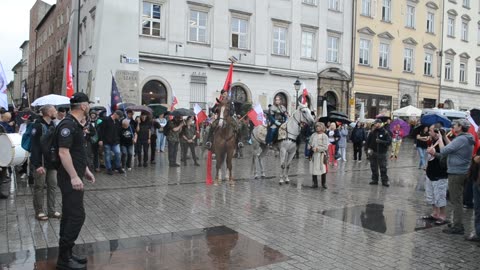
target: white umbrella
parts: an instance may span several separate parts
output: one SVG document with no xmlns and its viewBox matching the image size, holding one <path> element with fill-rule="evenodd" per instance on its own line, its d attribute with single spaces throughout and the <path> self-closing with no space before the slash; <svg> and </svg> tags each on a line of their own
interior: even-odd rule
<svg viewBox="0 0 480 270">
<path fill-rule="evenodd" d="M 54 94 L 50 94 L 50 95 L 43 96 L 39 98 L 38 98 L 30 105 L 35 106 L 52 105 L 56 105 L 69 104 L 70 102 L 70 98 L 63 96 Z"/>
<path fill-rule="evenodd" d="M 422 110 L 410 105 L 407 106 L 394 111 L 393 114 L 394 116 L 407 117 L 417 117 L 421 116 Z"/>
</svg>

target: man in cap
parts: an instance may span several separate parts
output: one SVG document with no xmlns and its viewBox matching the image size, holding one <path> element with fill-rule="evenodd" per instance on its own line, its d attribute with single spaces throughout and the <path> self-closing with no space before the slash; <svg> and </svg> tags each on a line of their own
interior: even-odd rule
<svg viewBox="0 0 480 270">
<path fill-rule="evenodd" d="M 367 138 L 366 144 L 366 148 L 367 156 L 370 161 L 370 165 L 372 173 L 372 181 L 368 184 L 373 185 L 378 185 L 379 177 L 379 170 L 383 186 L 389 187 L 389 179 L 387 173 L 387 155 L 392 139 L 390 133 L 382 126 L 382 122 L 380 119 L 376 119 L 373 124 L 372 129 Z"/>
<path fill-rule="evenodd" d="M 57 175 L 58 185 L 60 188 L 62 196 L 62 216 L 60 224 L 59 250 L 59 254 L 57 262 L 57 269 L 86 269 L 86 258 L 72 254 L 72 249 L 84 223 L 85 217 L 85 212 L 83 200 L 84 194 L 84 189 L 83 178 L 94 184 L 95 178 L 87 166 L 88 164 L 86 148 L 86 142 L 83 130 L 84 126 L 80 123 L 85 122 L 89 112 L 90 102 L 87 95 L 83 93 L 75 93 L 70 101 L 71 109 L 71 113 L 66 115 L 65 119 L 58 124 L 56 131 L 57 135 L 55 139 L 58 147 L 60 163 Z"/>
<path fill-rule="evenodd" d="M 444 233 L 464 235 L 463 216 L 463 197 L 464 185 L 468 177 L 468 173 L 473 150 L 476 142 L 473 137 L 468 131 L 471 123 L 465 119 L 454 120 L 453 129 L 454 133 L 458 135 L 449 144 L 445 146 L 442 139 L 439 139 L 440 153 L 436 153 L 435 148 L 431 147 L 426 151 L 431 155 L 440 158 L 446 155 L 447 159 L 448 186 L 449 196 L 449 200 L 452 205 L 453 211 L 453 223 L 450 227 L 443 230 Z"/>
<path fill-rule="evenodd" d="M 111 116 L 106 118 L 104 122 L 102 123 L 99 134 L 99 140 L 98 145 L 104 147 L 104 153 L 105 165 L 107 169 L 107 174 L 113 175 L 111 160 L 111 152 L 113 152 L 115 158 L 114 162 L 115 168 L 119 173 L 126 173 L 121 166 L 120 136 L 121 132 L 121 124 L 120 120 L 122 119 L 124 115 L 122 111 L 116 110 Z"/>
</svg>

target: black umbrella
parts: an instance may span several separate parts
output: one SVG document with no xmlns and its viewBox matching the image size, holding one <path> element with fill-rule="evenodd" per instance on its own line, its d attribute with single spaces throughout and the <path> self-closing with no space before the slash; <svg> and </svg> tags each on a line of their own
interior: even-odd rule
<svg viewBox="0 0 480 270">
<path fill-rule="evenodd" d="M 153 114 L 156 118 L 157 117 L 162 114 L 165 114 L 168 110 L 169 109 L 165 106 L 160 104 L 150 104 L 147 106 L 153 110 Z"/>
<path fill-rule="evenodd" d="M 184 108 L 181 108 L 177 109 L 172 112 L 170 112 L 170 115 L 177 116 L 195 116 L 195 114 L 192 110 Z"/>
<path fill-rule="evenodd" d="M 330 122 L 341 122 L 343 124 L 350 124 L 352 121 L 345 117 L 335 116 L 337 115 L 333 115 L 329 117 Z"/>
<path fill-rule="evenodd" d="M 152 113 L 153 115 L 153 110 L 150 108 L 146 106 L 137 105 L 135 106 L 130 106 L 125 109 L 130 110 L 137 112 L 146 113 L 151 115 Z"/>
<path fill-rule="evenodd" d="M 379 119 L 383 122 L 387 122 L 387 120 L 391 119 L 391 117 L 383 115 L 384 114 L 380 114 L 376 116 L 376 119 Z"/>
<path fill-rule="evenodd" d="M 120 103 L 118 104 L 117 105 L 117 109 L 120 110 L 125 110 L 129 107 L 134 106 L 136 105 L 133 103 Z"/>
<path fill-rule="evenodd" d="M 345 118 L 349 119 L 348 118 L 348 117 L 345 113 L 337 111 L 331 111 L 327 114 L 330 116 L 337 116 Z"/>
</svg>

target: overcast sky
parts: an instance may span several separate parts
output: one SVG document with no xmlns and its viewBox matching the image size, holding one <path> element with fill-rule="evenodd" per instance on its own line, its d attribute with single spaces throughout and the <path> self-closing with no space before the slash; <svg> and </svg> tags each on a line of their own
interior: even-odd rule
<svg viewBox="0 0 480 270">
<path fill-rule="evenodd" d="M 13 80 L 13 73 L 11 70 L 15 64 L 21 60 L 21 51 L 19 48 L 24 41 L 29 39 L 29 25 L 30 21 L 29 14 L 31 8 L 37 0 L 0 0 L 0 60 L 6 73 L 7 80 L 9 81 Z M 56 0 L 42 0 L 45 2 L 51 4 L 56 3 Z"/>
</svg>

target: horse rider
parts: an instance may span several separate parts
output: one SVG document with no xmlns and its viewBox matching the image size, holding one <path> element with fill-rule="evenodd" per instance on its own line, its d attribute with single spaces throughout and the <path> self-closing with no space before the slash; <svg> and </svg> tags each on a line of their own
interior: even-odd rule
<svg viewBox="0 0 480 270">
<path fill-rule="evenodd" d="M 230 108 L 230 112 L 233 121 L 231 122 L 233 126 L 234 132 L 237 136 L 237 143 L 239 147 L 243 147 L 243 144 L 240 142 L 238 142 L 239 124 L 237 118 L 232 116 L 235 116 L 234 107 L 232 103 L 233 102 L 228 101 Z M 208 133 L 205 145 L 207 149 L 211 149 L 211 148 L 213 141 L 213 133 L 217 126 L 218 126 L 219 118 L 217 117 L 211 124 Z M 221 89 L 221 94 L 218 100 L 220 101 L 224 100 L 228 100 L 228 91 L 222 90 Z M 219 110 L 220 104 L 216 103 L 212 109 L 213 113 L 218 116 L 220 112 Z"/>
<path fill-rule="evenodd" d="M 268 112 L 269 127 L 267 132 L 266 143 L 270 148 L 272 145 L 277 139 L 278 135 L 278 130 L 282 124 L 287 120 L 288 114 L 286 107 L 281 103 L 281 99 L 277 96 L 275 99 L 274 105 L 270 106 Z"/>
</svg>

